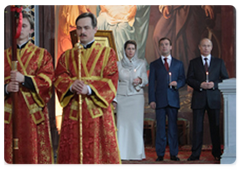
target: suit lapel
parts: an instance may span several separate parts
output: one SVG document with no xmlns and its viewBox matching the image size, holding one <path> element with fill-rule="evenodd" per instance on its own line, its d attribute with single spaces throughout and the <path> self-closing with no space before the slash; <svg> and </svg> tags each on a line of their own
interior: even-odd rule
<svg viewBox="0 0 240 170">
<path fill-rule="evenodd" d="M 174 60 L 176 59 L 172 57 L 172 60 L 169 68 L 169 72 L 172 72 L 175 67 L 176 61 Z"/>
<path fill-rule="evenodd" d="M 208 71 L 209 69 L 209 73 L 211 71 L 215 64 L 215 60 L 216 62 L 215 57 L 211 56 L 211 58 L 210 65 Z"/>
<path fill-rule="evenodd" d="M 158 60 L 158 62 L 157 62 L 160 68 L 162 68 L 163 67 L 166 72 L 167 72 L 167 71 L 162 61 L 161 56 Z"/>
<path fill-rule="evenodd" d="M 205 69 L 202 59 L 202 57 L 200 56 L 197 61 L 199 63 L 195 65 L 198 66 L 199 66 L 199 70 L 201 70 L 205 75 Z"/>
</svg>

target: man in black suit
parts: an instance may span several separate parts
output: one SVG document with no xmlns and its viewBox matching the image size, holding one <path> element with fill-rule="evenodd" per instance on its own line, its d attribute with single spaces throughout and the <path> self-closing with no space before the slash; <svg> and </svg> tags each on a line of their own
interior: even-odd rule
<svg viewBox="0 0 240 170">
<path fill-rule="evenodd" d="M 218 88 L 218 83 L 222 82 L 223 79 L 229 78 L 224 62 L 222 59 L 211 56 L 212 44 L 211 40 L 205 38 L 200 41 L 199 48 L 201 56 L 191 60 L 189 65 L 186 83 L 193 88 L 192 100 L 191 107 L 193 111 L 193 138 L 192 153 L 188 160 L 189 161 L 195 160 L 199 160 L 200 155 L 201 153 L 203 137 L 203 123 L 205 111 L 207 110 L 210 127 L 210 131 L 212 144 L 212 154 L 216 160 L 220 160 L 221 153 L 221 149 L 219 129 L 219 120 L 221 105 L 221 94 Z"/>
</svg>

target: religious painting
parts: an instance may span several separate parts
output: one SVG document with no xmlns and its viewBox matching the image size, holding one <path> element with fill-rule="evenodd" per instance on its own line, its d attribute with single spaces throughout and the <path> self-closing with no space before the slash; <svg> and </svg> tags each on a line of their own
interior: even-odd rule
<svg viewBox="0 0 240 170">
<path fill-rule="evenodd" d="M 114 36 L 117 49 L 117 53 L 120 60 L 123 58 L 123 51 L 124 51 L 123 47 L 124 43 L 128 40 L 134 40 L 137 42 L 138 54 L 139 58 L 144 59 L 145 59 L 145 48 L 147 36 L 149 20 L 150 8 L 150 6 L 136 5 L 99 5 L 101 6 L 97 6 L 97 12 L 98 30 L 112 30 Z"/>
<path fill-rule="evenodd" d="M 203 6 L 186 6 L 182 5 L 178 6 L 170 6 L 161 5 L 157 6 L 152 6 L 151 11 L 155 17 L 150 24 L 154 24 L 154 28 L 148 33 L 151 35 L 154 46 L 150 48 L 146 48 L 146 52 L 150 53 L 152 57 L 148 58 L 148 63 L 160 57 L 158 49 L 158 41 L 163 37 L 167 37 L 171 39 L 172 43 L 172 55 L 183 62 L 186 69 L 185 70 L 187 71 L 188 62 L 195 57 L 200 55 L 198 48 L 198 43 L 201 38 L 206 37 L 212 40 L 214 44 L 214 53 L 216 57 L 221 57 L 220 42 L 220 38 L 217 32 L 221 30 L 216 30 L 216 21 L 218 18 L 218 7 L 210 6 L 207 5 Z"/>
</svg>

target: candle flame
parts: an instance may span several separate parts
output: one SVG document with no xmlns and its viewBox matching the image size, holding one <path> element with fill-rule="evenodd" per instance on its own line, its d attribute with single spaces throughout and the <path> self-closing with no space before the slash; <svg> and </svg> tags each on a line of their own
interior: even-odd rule
<svg viewBox="0 0 240 170">
<path fill-rule="evenodd" d="M 171 75 L 171 72 L 169 72 L 169 75 Z"/>
</svg>

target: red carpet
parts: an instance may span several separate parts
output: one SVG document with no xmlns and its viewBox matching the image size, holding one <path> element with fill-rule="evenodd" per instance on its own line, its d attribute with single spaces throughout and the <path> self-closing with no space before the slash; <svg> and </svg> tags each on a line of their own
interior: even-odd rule
<svg viewBox="0 0 240 170">
<path fill-rule="evenodd" d="M 171 161 L 170 158 L 169 148 L 167 146 L 164 158 L 164 161 L 157 162 L 155 161 L 157 157 L 155 150 L 156 149 L 148 146 L 145 147 L 145 152 L 146 158 L 145 160 L 135 161 L 137 160 L 122 161 L 122 164 L 220 164 L 220 161 L 216 161 L 212 155 L 211 152 L 211 146 L 203 146 L 203 147 L 200 158 L 198 161 L 187 161 L 187 160 L 191 154 L 191 146 L 189 145 L 185 145 L 183 146 L 179 146 L 179 152 L 178 156 L 180 159 L 180 161 Z"/>
</svg>

